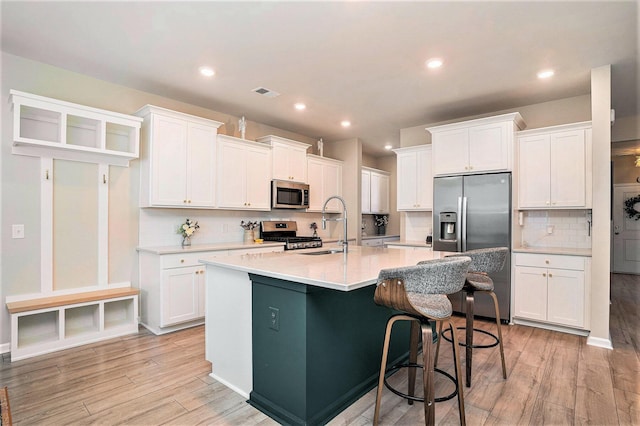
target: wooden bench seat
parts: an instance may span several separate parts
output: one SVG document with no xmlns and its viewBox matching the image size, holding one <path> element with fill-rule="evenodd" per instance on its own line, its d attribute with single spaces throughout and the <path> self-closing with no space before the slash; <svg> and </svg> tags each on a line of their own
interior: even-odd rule
<svg viewBox="0 0 640 426">
<path fill-rule="evenodd" d="M 6 303 L 7 307 L 10 314 L 32 311 L 42 309 L 82 303 L 115 298 L 135 295 L 139 294 L 139 290 L 131 287 L 125 287 L 121 288 L 117 288 L 102 290 L 80 293 L 47 297 Z"/>
</svg>

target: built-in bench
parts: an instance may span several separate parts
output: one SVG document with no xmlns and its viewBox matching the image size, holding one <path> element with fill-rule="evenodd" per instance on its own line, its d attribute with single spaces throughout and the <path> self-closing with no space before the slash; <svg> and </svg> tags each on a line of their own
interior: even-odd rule
<svg viewBox="0 0 640 426">
<path fill-rule="evenodd" d="M 138 332 L 138 300 L 139 290 L 131 287 L 123 287 L 70 294 L 59 295 L 7 302 L 7 308 L 11 316 L 11 360 L 15 361 L 26 358 L 123 335 Z"/>
</svg>

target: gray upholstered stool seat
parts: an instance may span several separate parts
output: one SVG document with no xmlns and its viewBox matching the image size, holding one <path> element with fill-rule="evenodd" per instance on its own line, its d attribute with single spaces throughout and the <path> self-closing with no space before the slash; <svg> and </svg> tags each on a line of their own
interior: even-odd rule
<svg viewBox="0 0 640 426">
<path fill-rule="evenodd" d="M 466 295 L 466 326 L 457 328 L 465 330 L 465 342 L 459 344 L 466 347 L 465 366 L 467 387 L 471 386 L 473 348 L 489 348 L 499 345 L 502 366 L 503 378 L 507 379 L 506 367 L 501 329 L 499 307 L 497 298 L 494 292 L 494 284 L 490 274 L 500 271 L 504 266 L 509 250 L 505 247 L 472 250 L 449 256 L 454 257 L 462 256 L 471 258 L 471 262 L 463 290 Z M 474 329 L 474 292 L 483 292 L 488 294 L 493 298 L 496 320 L 497 336 L 485 330 L 479 329 Z M 473 345 L 473 335 L 474 330 L 490 336 L 496 341 L 494 343 L 485 345 Z M 443 334 L 444 339 L 452 341 L 449 337 Z M 439 346 L 436 350 L 436 362 Z"/>
<path fill-rule="evenodd" d="M 373 424 L 378 424 L 383 385 L 387 385 L 393 392 L 408 399 L 410 404 L 413 400 L 424 401 L 425 423 L 431 425 L 435 423 L 435 403 L 440 399 L 435 399 L 434 384 L 435 359 L 432 355 L 433 334 L 432 321 L 441 322 L 448 321 L 450 330 L 456 342 L 456 330 L 451 321 L 452 307 L 446 295 L 460 291 L 463 287 L 471 260 L 465 257 L 454 257 L 421 262 L 415 266 L 380 270 L 374 298 L 375 303 L 406 313 L 391 316 L 387 323 L 384 342 Z M 408 364 L 402 365 L 409 367 L 408 386 L 408 394 L 403 394 L 389 386 L 385 379 L 387 371 L 387 362 L 390 338 L 393 325 L 397 321 L 411 321 L 411 333 Z M 461 424 L 465 425 L 463 390 L 459 357 L 457 344 L 452 344 L 455 366 L 455 378 L 439 370 L 453 380 L 457 389 L 447 399 L 458 396 L 459 415 Z M 415 397 L 416 367 L 423 368 L 424 398 Z M 417 364 L 418 345 L 420 338 L 420 329 L 422 333 L 422 345 L 423 365 Z M 396 370 L 398 366 L 393 366 L 388 371 Z"/>
</svg>

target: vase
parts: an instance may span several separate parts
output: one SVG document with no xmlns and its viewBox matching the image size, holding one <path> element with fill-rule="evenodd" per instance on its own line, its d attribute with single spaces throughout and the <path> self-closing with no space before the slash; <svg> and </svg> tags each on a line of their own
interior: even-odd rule
<svg viewBox="0 0 640 426">
<path fill-rule="evenodd" d="M 379 226 L 378 225 L 376 234 L 379 235 L 385 235 L 386 233 L 386 226 Z"/>
<path fill-rule="evenodd" d="M 254 235 L 253 230 L 245 230 L 244 233 L 244 242 L 247 243 L 253 243 L 254 241 Z"/>
<path fill-rule="evenodd" d="M 189 236 L 183 236 L 182 245 L 181 243 L 182 247 L 192 246 L 191 245 L 191 237 Z"/>
</svg>

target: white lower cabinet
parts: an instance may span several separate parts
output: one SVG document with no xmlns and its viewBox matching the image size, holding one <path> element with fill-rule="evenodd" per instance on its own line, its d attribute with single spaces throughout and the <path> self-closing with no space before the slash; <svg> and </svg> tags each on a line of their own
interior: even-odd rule
<svg viewBox="0 0 640 426">
<path fill-rule="evenodd" d="M 141 323 L 148 329 L 158 335 L 198 325 L 204 324 L 205 316 L 205 266 L 199 263 L 199 259 L 221 256 L 283 251 L 283 246 L 271 247 L 259 247 L 252 248 L 226 249 L 184 253 L 158 254 L 141 250 L 139 255 L 140 263 L 140 308 Z"/>
<path fill-rule="evenodd" d="M 588 309 L 589 303 L 589 280 L 590 258 L 578 256 L 550 255 L 523 253 L 514 253 L 514 322 L 525 321 L 533 321 L 543 325 L 566 327 L 573 329 L 589 330 L 589 321 Z"/>
<path fill-rule="evenodd" d="M 361 244 L 361 246 L 370 247 L 382 247 L 386 245 L 386 243 L 388 243 L 399 240 L 399 236 L 389 237 L 382 237 L 382 236 L 378 238 L 363 238 Z"/>
</svg>

